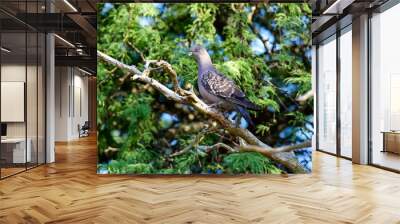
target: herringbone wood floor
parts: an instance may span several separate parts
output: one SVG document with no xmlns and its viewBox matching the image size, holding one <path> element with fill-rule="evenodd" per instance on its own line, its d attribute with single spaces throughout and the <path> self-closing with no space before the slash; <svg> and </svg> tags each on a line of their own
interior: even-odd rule
<svg viewBox="0 0 400 224">
<path fill-rule="evenodd" d="M 40 167 L 10 178 L 0 181 L 0 223 L 165 223 L 328 223 L 368 223 L 375 224 L 400 223 L 400 175 L 381 170 L 373 167 L 353 165 L 348 161 L 317 152 L 314 156 L 314 171 L 312 175 L 276 176 L 205 177 L 153 177 L 107 176 L 96 175 L 96 143 L 93 137 L 79 141 L 57 145 L 57 163 Z"/>
</svg>

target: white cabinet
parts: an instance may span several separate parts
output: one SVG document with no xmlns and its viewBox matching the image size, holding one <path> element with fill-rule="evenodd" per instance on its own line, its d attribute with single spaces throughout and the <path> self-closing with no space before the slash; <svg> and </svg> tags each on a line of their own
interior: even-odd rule
<svg viewBox="0 0 400 224">
<path fill-rule="evenodd" d="M 32 155 L 31 151 L 32 146 L 32 142 L 30 138 L 29 137 L 25 143 L 25 138 L 8 138 L 6 139 L 2 139 L 1 142 L 2 145 L 7 145 L 7 147 L 12 147 L 12 162 L 15 163 L 20 163 L 31 162 L 32 160 Z M 26 152 L 25 149 L 25 144 L 27 143 Z"/>
</svg>

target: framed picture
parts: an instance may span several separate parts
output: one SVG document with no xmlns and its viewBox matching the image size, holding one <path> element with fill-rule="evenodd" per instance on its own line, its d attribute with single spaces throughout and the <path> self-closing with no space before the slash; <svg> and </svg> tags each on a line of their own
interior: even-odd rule
<svg viewBox="0 0 400 224">
<path fill-rule="evenodd" d="M 311 10 L 309 4 L 241 3 L 198 3 L 194 4 L 174 3 L 98 3 L 98 82 L 97 86 L 98 116 L 98 174 L 263 174 L 306 173 L 311 172 L 311 140 L 313 133 L 313 95 L 311 89 Z"/>
</svg>

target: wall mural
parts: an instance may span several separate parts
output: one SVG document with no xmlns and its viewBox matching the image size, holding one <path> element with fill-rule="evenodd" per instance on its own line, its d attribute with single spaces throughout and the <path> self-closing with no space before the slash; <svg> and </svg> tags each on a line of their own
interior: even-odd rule
<svg viewBox="0 0 400 224">
<path fill-rule="evenodd" d="M 98 81 L 97 85 L 98 155 L 97 173 L 102 174 L 261 174 L 306 173 L 311 172 L 311 140 L 313 133 L 313 96 L 311 90 L 311 10 L 309 4 L 253 4 L 245 3 L 219 4 L 141 3 L 119 4 L 106 3 L 98 5 Z"/>
</svg>

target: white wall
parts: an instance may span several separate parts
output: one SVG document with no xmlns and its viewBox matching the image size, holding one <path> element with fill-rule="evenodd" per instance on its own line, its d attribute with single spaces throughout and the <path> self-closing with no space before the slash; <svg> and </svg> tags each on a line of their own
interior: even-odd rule
<svg viewBox="0 0 400 224">
<path fill-rule="evenodd" d="M 74 106 L 72 109 L 72 114 L 71 127 L 72 127 L 71 131 L 71 135 L 75 138 L 79 137 L 78 128 L 77 129 L 78 124 L 83 125 L 85 121 L 88 121 L 88 78 L 85 76 L 81 76 L 84 75 L 84 74 L 77 70 L 75 70 L 74 80 L 73 84 L 74 88 L 73 96 L 71 96 L 74 100 L 73 104 Z M 75 73 L 78 72 L 78 75 Z"/>
<path fill-rule="evenodd" d="M 85 121 L 88 121 L 88 78 L 81 72 L 78 69 L 70 67 L 56 67 L 56 72 L 55 111 L 56 128 L 55 135 L 55 141 L 67 141 L 79 138 L 78 125 L 83 125 Z"/>
<path fill-rule="evenodd" d="M 56 67 L 55 70 L 55 128 L 55 141 L 63 141 L 68 139 L 68 121 L 67 117 L 69 116 L 68 111 L 68 106 L 69 108 L 68 102 L 69 98 L 68 94 L 69 90 L 68 90 L 70 82 L 69 80 L 68 71 L 69 71 L 67 67 Z"/>
<path fill-rule="evenodd" d="M 1 82 L 22 82 L 26 83 L 25 77 L 26 75 L 26 68 L 30 75 L 33 70 L 36 75 L 36 67 L 30 66 L 25 67 L 25 65 L 11 64 L 5 64 L 1 66 Z M 7 137 L 25 137 L 25 122 L 7 122 Z M 34 101 L 34 105 L 26 105 L 36 108 L 36 89 L 27 88 L 27 103 L 30 104 Z M 37 117 L 36 113 L 27 113 L 28 122 L 35 121 L 35 124 L 28 125 L 28 128 L 32 127 L 35 125 L 34 129 L 36 130 L 36 121 Z M 29 85 L 33 85 L 36 86 L 36 80 L 29 80 Z M 0 108 L 3 110 L 7 110 L 9 108 Z"/>
<path fill-rule="evenodd" d="M 44 75 L 42 72 L 42 67 L 27 65 L 29 66 L 13 63 L 15 64 L 3 64 L 1 68 L 2 82 L 21 82 L 26 83 L 26 108 L 23 101 L 23 107 L 18 109 L 20 113 L 27 115 L 27 119 L 20 122 L 5 122 L 7 125 L 7 137 L 12 138 L 24 138 L 25 134 L 29 140 L 31 150 L 32 160 L 30 161 L 36 162 L 37 157 L 39 159 L 38 163 L 44 163 L 45 144 L 44 139 L 45 132 L 44 127 L 45 123 L 44 116 L 44 79 L 43 81 Z M 9 113 L 17 113 L 17 111 L 6 111 L 9 110 L 17 110 L 14 108 L 2 106 L 1 111 Z M 24 94 L 24 90 L 20 90 L 20 94 Z M 7 97 L 7 95 L 3 95 L 2 98 Z M 25 80 L 27 76 L 27 81 Z"/>
<path fill-rule="evenodd" d="M 1 65 L 1 81 L 12 81 L 25 82 L 25 76 L 26 72 L 25 69 L 26 69 L 25 65 L 11 64 Z M 9 122 L 11 123 L 7 123 L 7 136 L 10 137 L 25 137 L 25 123 L 23 122 Z M 3 110 L 7 110 L 7 108 L 0 108 Z"/>
</svg>

